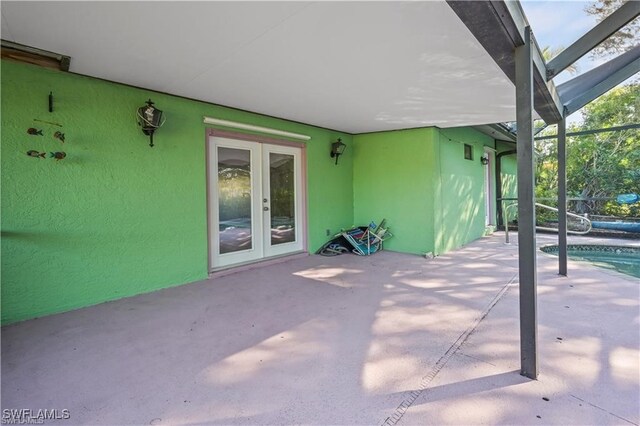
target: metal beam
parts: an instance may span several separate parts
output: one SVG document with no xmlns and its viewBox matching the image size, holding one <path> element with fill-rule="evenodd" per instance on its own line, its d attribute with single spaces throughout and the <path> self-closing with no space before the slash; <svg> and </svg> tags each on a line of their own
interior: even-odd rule
<svg viewBox="0 0 640 426">
<path fill-rule="evenodd" d="M 567 276 L 567 219 L 566 168 L 566 117 L 564 117 L 558 124 L 558 145 L 557 149 L 558 163 L 558 240 L 559 252 L 558 256 L 559 264 L 559 275 Z"/>
<path fill-rule="evenodd" d="M 524 43 L 524 29 L 529 25 L 521 8 L 518 1 L 485 1 L 447 0 L 448 4 L 511 81 L 515 84 L 516 74 L 513 50 Z M 555 84 L 551 81 L 547 82 L 546 73 L 546 66 L 540 50 L 533 41 L 534 48 L 532 52 L 534 64 L 534 102 L 535 110 L 543 120 L 549 124 L 557 123 L 561 119 L 562 105 L 556 91 Z"/>
<path fill-rule="evenodd" d="M 640 128 L 640 124 L 627 124 L 629 125 L 618 126 L 614 126 L 607 128 L 595 129 L 579 131 L 572 132 L 566 133 L 566 136 L 573 136 L 588 135 L 593 134 L 610 132 L 626 130 L 631 129 L 635 129 Z M 539 140 L 556 139 L 560 135 L 556 134 L 554 135 L 550 135 L 535 137 L 535 140 Z"/>
<path fill-rule="evenodd" d="M 504 11 L 499 8 L 505 8 L 519 30 L 520 36 L 524 42 L 526 31 L 532 45 L 532 59 L 534 67 L 533 81 L 534 85 L 534 109 L 547 124 L 553 124 L 558 122 L 562 117 L 563 107 L 553 81 L 548 81 L 546 77 L 546 62 L 538 45 L 534 37 L 521 5 L 519 1 L 493 1 L 495 7 L 504 15 Z M 522 45 L 516 43 L 516 47 Z"/>
<path fill-rule="evenodd" d="M 532 379 L 536 379 L 538 375 L 537 348 L 537 301 L 536 252 L 535 220 L 534 179 L 533 99 L 533 66 L 531 29 L 527 27 L 524 33 L 524 45 L 515 48 L 516 80 L 516 102 L 518 135 L 517 144 L 518 220 L 519 282 L 521 369 L 521 374 Z"/>
<path fill-rule="evenodd" d="M 636 1 L 628 1 L 620 7 L 584 35 L 570 46 L 562 51 L 547 64 L 547 79 L 551 79 L 570 66 L 621 28 L 640 14 L 640 2 Z"/>
<path fill-rule="evenodd" d="M 587 104 L 613 88 L 635 74 L 640 71 L 640 45 L 637 46 L 602 65 L 558 86 L 557 90 L 560 96 L 562 103 L 565 107 L 567 116 L 580 109 Z"/>
</svg>

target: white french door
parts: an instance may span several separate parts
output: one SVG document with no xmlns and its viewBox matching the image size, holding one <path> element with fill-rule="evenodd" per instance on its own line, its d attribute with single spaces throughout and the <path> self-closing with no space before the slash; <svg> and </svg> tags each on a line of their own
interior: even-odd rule
<svg viewBox="0 0 640 426">
<path fill-rule="evenodd" d="M 209 208 L 211 232 L 210 261 L 212 268 L 216 268 L 253 261 L 303 250 L 301 148 L 238 140 L 212 136 L 209 140 Z"/>
</svg>

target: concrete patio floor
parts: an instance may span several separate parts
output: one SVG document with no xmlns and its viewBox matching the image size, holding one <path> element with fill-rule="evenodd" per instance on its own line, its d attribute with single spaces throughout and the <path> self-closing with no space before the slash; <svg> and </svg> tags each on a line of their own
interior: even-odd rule
<svg viewBox="0 0 640 426">
<path fill-rule="evenodd" d="M 594 424 L 640 424 L 640 280 L 583 263 L 569 261 L 569 278 L 557 276 L 557 257 L 538 254 L 540 378 L 534 382 L 519 375 L 519 341 L 516 243 L 505 246 L 502 232 L 435 259 L 385 252 L 369 257 L 346 255 L 331 258 L 312 256 L 4 327 L 2 331 L 2 409 L 68 409 L 72 418 L 55 422 L 59 424 Z M 553 243 L 556 236 L 538 235 L 539 244 Z M 638 245 L 639 240 L 615 240 L 615 244 Z M 572 236 L 570 242 L 593 241 Z"/>
</svg>

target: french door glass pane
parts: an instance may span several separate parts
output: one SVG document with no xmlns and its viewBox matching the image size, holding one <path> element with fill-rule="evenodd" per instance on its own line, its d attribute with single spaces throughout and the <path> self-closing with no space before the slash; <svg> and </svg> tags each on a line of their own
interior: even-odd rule
<svg viewBox="0 0 640 426">
<path fill-rule="evenodd" d="M 285 154 L 273 153 L 269 153 L 269 180 L 271 207 L 270 211 L 271 245 L 276 245 L 295 241 L 295 192 L 294 156 Z"/>
<path fill-rule="evenodd" d="M 219 249 L 222 254 L 252 249 L 252 218 L 251 175 L 251 154 L 249 150 L 218 147 L 218 178 L 219 232 Z"/>
</svg>

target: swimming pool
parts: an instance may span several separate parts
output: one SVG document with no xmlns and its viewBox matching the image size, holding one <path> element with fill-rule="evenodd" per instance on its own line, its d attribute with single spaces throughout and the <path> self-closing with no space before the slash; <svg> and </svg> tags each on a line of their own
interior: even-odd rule
<svg viewBox="0 0 640 426">
<path fill-rule="evenodd" d="M 567 254 L 570 259 L 588 261 L 598 266 L 615 270 L 636 277 L 640 277 L 640 247 L 601 245 L 567 245 Z M 541 250 L 546 253 L 557 255 L 560 248 L 556 245 L 542 247 Z"/>
</svg>

